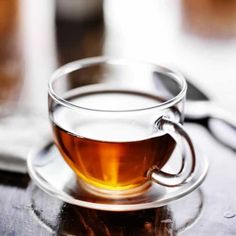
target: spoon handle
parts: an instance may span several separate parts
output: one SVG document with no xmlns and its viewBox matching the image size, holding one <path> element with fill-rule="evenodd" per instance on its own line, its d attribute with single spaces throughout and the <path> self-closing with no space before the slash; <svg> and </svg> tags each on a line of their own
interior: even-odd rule
<svg viewBox="0 0 236 236">
<path fill-rule="evenodd" d="M 215 109 L 211 109 L 209 114 L 208 121 L 208 128 L 212 135 L 219 141 L 226 146 L 230 148 L 235 151 L 236 151 L 236 122 L 233 118 L 233 115 L 225 111 L 219 107 L 215 107 Z"/>
<path fill-rule="evenodd" d="M 185 121 L 188 122 L 195 122 L 200 124 L 207 128 L 208 130 L 213 136 L 216 139 L 225 146 L 231 149 L 236 152 L 236 121 L 233 116 L 233 115 L 227 112 L 223 109 L 213 103 L 209 102 L 196 102 L 196 107 L 194 101 L 191 105 L 191 109 L 189 109 L 186 113 L 186 117 Z"/>
</svg>

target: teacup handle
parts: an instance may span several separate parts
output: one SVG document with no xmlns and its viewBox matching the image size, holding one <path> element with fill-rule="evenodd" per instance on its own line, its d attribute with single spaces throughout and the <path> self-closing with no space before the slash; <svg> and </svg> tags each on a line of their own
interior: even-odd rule
<svg viewBox="0 0 236 236">
<path fill-rule="evenodd" d="M 150 179 L 155 182 L 161 185 L 171 187 L 176 187 L 184 184 L 189 182 L 195 169 L 196 158 L 194 149 L 193 144 L 188 134 L 180 123 L 177 123 L 168 119 L 164 117 L 162 117 L 156 121 L 156 127 L 161 130 L 170 134 L 177 134 L 181 136 L 186 142 L 188 145 L 190 151 L 190 155 L 185 155 L 184 149 L 180 149 L 184 151 L 182 151 L 182 163 L 181 168 L 179 172 L 175 174 L 168 173 L 161 170 L 156 166 L 151 167 L 147 174 Z"/>
</svg>

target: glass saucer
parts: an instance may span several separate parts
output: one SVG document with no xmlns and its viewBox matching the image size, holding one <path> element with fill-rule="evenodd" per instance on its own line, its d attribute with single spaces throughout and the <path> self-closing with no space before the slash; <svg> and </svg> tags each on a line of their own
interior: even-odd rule
<svg viewBox="0 0 236 236">
<path fill-rule="evenodd" d="M 77 177 L 61 156 L 53 142 L 50 141 L 34 150 L 29 156 L 27 160 L 28 170 L 31 177 L 38 186 L 47 193 L 60 199 L 68 203 L 93 209 L 111 211 L 131 211 L 152 208 L 163 206 L 168 204 L 187 195 L 198 187 L 202 183 L 206 176 L 208 169 L 208 163 L 205 156 L 199 154 L 198 149 L 196 154 L 197 158 L 196 168 L 191 181 L 186 184 L 179 187 L 165 187 L 154 183 L 146 192 L 138 196 L 119 199 L 110 199 L 95 195 L 85 190 L 77 180 Z"/>
</svg>

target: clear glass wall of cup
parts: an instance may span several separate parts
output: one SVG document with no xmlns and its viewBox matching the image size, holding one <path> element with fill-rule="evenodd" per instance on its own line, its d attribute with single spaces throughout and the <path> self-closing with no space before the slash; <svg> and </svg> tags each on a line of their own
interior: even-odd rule
<svg viewBox="0 0 236 236">
<path fill-rule="evenodd" d="M 55 143 L 64 159 L 76 174 L 79 182 L 86 190 L 96 195 L 108 198 L 123 198 L 129 196 L 137 196 L 143 193 L 153 184 L 157 184 L 175 188 L 186 183 L 191 179 L 194 170 L 196 161 L 194 148 L 190 138 L 182 125 L 184 116 L 184 102 L 187 88 L 185 80 L 182 75 L 169 69 L 153 64 L 130 60 L 101 57 L 95 57 L 72 62 L 63 66 L 56 71 L 49 82 L 49 111 Z M 174 150 L 178 145 L 181 152 L 178 156 L 179 168 L 170 172 L 165 171 L 165 167 L 168 163 Z"/>
</svg>

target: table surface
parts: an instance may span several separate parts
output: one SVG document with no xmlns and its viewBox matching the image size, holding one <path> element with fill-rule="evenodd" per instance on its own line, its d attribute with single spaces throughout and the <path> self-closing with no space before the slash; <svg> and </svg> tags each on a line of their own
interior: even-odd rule
<svg viewBox="0 0 236 236">
<path fill-rule="evenodd" d="M 54 69 L 59 65 L 75 59 L 91 56 L 103 55 L 120 56 L 137 58 L 172 66 L 179 69 L 189 76 L 189 79 L 210 95 L 216 103 L 232 113 L 233 117 L 236 113 L 235 107 L 236 97 L 235 89 L 236 67 L 236 1 L 211 0 L 145 1 L 136 1 L 132 0 L 122 1 L 109 0 L 104 2 L 104 15 L 95 21 L 87 23 L 70 23 L 59 20 L 55 21 L 53 10 L 53 1 L 42 0 L 36 4 L 29 0 L 23 0 L 21 7 L 21 23 L 22 51 L 25 73 L 22 86 L 16 88 L 20 90 L 18 98 L 14 100 L 20 108 L 24 107 L 36 114 L 41 113 L 44 120 L 47 108 L 47 80 Z M 93 210 L 72 206 L 50 196 L 42 191 L 32 182 L 27 174 L 13 173 L 0 170 L 0 235 L 179 235 L 236 235 L 236 190 L 235 186 L 236 180 L 235 168 L 236 164 L 236 153 L 219 143 L 211 135 L 206 128 L 198 124 L 186 123 L 185 126 L 192 138 L 194 143 L 208 158 L 210 165 L 208 176 L 200 188 L 187 196 L 164 207 L 134 212 L 118 213 Z M 18 130 L 16 142 L 20 141 L 22 130 Z M 27 143 L 25 151 L 36 141 L 32 136 L 32 143 Z M 36 133 L 37 127 L 32 127 L 24 126 Z M 13 131 L 15 126 L 10 126 L 8 130 Z M 7 146 L 6 139 L 3 144 Z M 18 150 L 11 147 L 14 152 Z M 27 115 L 24 119 L 28 122 Z M 24 146 L 24 141 L 19 143 Z M 9 145 L 13 145 L 9 140 Z"/>
</svg>

